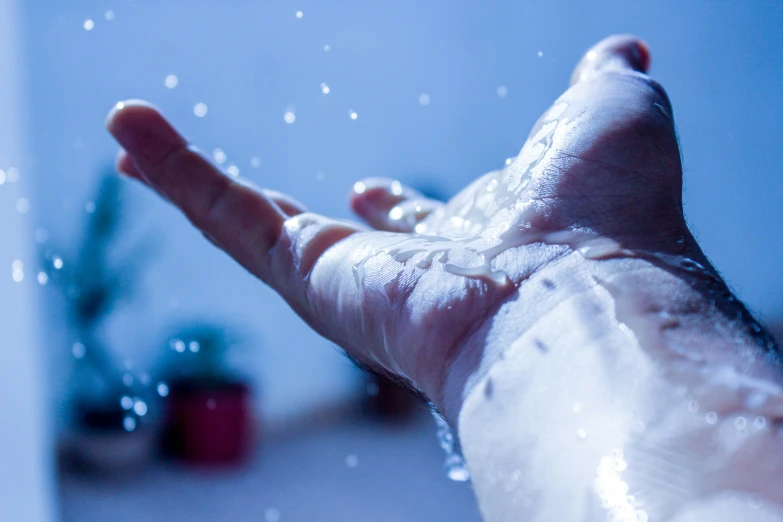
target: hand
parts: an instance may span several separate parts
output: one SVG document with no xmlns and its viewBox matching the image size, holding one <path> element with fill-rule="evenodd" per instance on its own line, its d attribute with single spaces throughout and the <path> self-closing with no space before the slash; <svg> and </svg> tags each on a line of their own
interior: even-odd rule
<svg viewBox="0 0 783 522">
<path fill-rule="evenodd" d="M 493 320 L 503 304 L 515 299 L 521 284 L 546 267 L 580 249 L 585 258 L 623 257 L 633 250 L 687 256 L 705 263 L 684 223 L 681 201 L 681 163 L 669 100 L 661 87 L 646 75 L 650 60 L 647 46 L 630 35 L 607 38 L 589 51 L 575 68 L 570 87 L 538 121 L 518 157 L 506 168 L 484 175 L 447 203 L 430 200 L 390 179 L 369 179 L 354 184 L 351 206 L 375 230 L 313 214 L 288 196 L 256 188 L 227 176 L 195 149 L 152 107 L 140 101 L 120 102 L 108 117 L 107 127 L 126 151 L 118 158 L 118 170 L 143 182 L 179 208 L 205 236 L 282 295 L 303 319 L 321 334 L 343 347 L 352 357 L 375 370 L 408 382 L 454 420 L 461 399 L 445 392 L 457 359 L 482 351 L 485 339 L 476 333 Z M 537 303 L 546 301 L 545 289 L 525 304 L 525 321 L 533 322 L 540 313 Z"/>
<path fill-rule="evenodd" d="M 636 474 L 616 483 L 646 496 L 663 517 L 695 498 L 728 489 L 750 491 L 783 504 L 778 487 L 783 458 L 772 420 L 783 418 L 783 390 L 775 345 L 714 272 L 685 225 L 682 208 L 682 169 L 670 103 L 663 89 L 646 75 L 651 59 L 646 45 L 629 35 L 606 38 L 585 54 L 573 73 L 571 85 L 539 119 L 517 158 L 504 168 L 481 177 L 447 203 L 432 201 L 390 179 L 368 179 L 355 183 L 350 205 L 375 230 L 313 214 L 288 196 L 255 188 L 225 175 L 182 138 L 157 110 L 139 101 L 120 103 L 110 114 L 106 125 L 125 150 L 118 159 L 118 170 L 147 184 L 182 210 L 208 238 L 278 292 L 305 321 L 364 365 L 410 385 L 428 398 L 458 430 L 486 520 L 583 520 L 592 509 L 630 510 L 628 520 L 641 520 L 623 491 L 608 507 L 592 497 L 596 466 L 618 446 L 635 451 L 626 464 Z M 577 417 L 566 416 L 580 395 L 593 405 Z M 656 478 L 673 468 L 680 474 L 674 483 Z M 663 458 L 644 456 L 663 448 Z M 648 427 L 643 436 L 636 432 L 639 422 Z"/>
</svg>

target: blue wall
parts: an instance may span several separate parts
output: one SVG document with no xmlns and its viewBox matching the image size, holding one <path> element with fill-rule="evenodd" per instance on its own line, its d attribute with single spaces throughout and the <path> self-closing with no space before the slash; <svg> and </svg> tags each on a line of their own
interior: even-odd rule
<svg viewBox="0 0 783 522">
<path fill-rule="evenodd" d="M 42 0 L 24 3 L 31 137 L 37 192 L 33 198 L 40 224 L 62 242 L 74 241 L 98 171 L 113 158 L 115 146 L 101 128 L 107 109 L 120 98 L 140 97 L 158 104 L 194 141 L 208 151 L 220 146 L 244 176 L 261 185 L 290 193 L 317 211 L 347 218 L 346 192 L 356 178 L 378 174 L 436 186 L 448 194 L 517 153 L 534 120 L 565 87 L 572 67 L 588 45 L 613 32 L 634 32 L 649 41 L 653 51 L 653 75 L 667 86 L 675 108 L 686 167 L 686 213 L 707 253 L 744 300 L 768 318 L 783 316 L 783 242 L 781 238 L 783 183 L 780 166 L 783 135 L 783 4 L 778 2 L 542 1 L 423 2 L 203 0 L 133 0 L 60 2 Z M 278 298 L 211 247 L 172 210 L 137 187 L 131 191 L 136 214 L 133 235 L 157 234 L 165 245 L 158 260 L 145 275 L 139 298 L 114 319 L 106 331 L 114 346 L 141 367 L 150 362 L 172 320 L 197 316 L 217 317 L 248 328 L 261 347 L 247 354 L 247 371 L 262 384 L 261 410 L 273 420 L 351 394 L 357 375 L 329 344 L 308 331 Z M 47 293 L 52 375 L 58 401 L 65 397 L 68 341 L 57 326 L 61 303 Z M 193 116 L 193 105 L 205 102 L 210 110 L 202 120 Z M 295 105 L 296 123 L 285 124 L 282 114 Z M 180 85 L 167 90 L 164 77 L 176 73 Z M 426 107 L 418 103 L 419 94 L 428 93 L 432 102 Z M 506 99 L 496 95 L 501 84 L 509 89 Z M 91 32 L 82 27 L 87 18 L 96 21 Z M 330 95 L 320 93 L 321 81 L 331 86 Z M 249 166 L 254 155 L 261 159 L 259 169 Z M 116 15 L 111 22 L 103 18 L 109 8 Z M 348 117 L 349 108 L 359 113 L 355 122 Z"/>
</svg>

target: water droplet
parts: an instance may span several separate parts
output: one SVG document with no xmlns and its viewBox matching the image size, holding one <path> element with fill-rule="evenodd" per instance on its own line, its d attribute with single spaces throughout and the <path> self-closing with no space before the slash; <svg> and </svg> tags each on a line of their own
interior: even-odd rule
<svg viewBox="0 0 783 522">
<path fill-rule="evenodd" d="M 64 265 L 63 261 L 60 257 L 56 256 L 52 259 L 52 261 L 53 267 L 57 270 L 58 270 L 62 269 Z"/>
<path fill-rule="evenodd" d="M 126 431 L 131 432 L 135 430 L 137 425 L 136 421 L 133 417 L 129 416 L 128 416 L 126 417 L 125 417 L 123 422 L 123 426 Z"/>
<path fill-rule="evenodd" d="M 508 166 L 512 164 L 513 160 L 513 158 L 507 158 L 505 161 L 505 165 Z"/>
<path fill-rule="evenodd" d="M 265 522 L 279 522 L 280 518 L 280 512 L 276 509 L 271 508 L 267 509 L 264 516 Z"/>
<path fill-rule="evenodd" d="M 6 174 L 4 170 L 0 169 L 0 185 L 3 185 L 6 181 Z"/>
<path fill-rule="evenodd" d="M 356 468 L 358 464 L 358 458 L 356 455 L 350 454 L 346 457 L 346 465 L 350 468 Z"/>
<path fill-rule="evenodd" d="M 227 160 L 227 156 L 224 151 L 220 148 L 215 148 L 212 153 L 213 160 L 217 163 L 219 164 L 223 164 Z"/>
<path fill-rule="evenodd" d="M 736 429 L 740 430 L 744 430 L 747 426 L 747 422 L 745 418 L 743 417 L 738 417 L 735 421 L 735 425 Z"/>
<path fill-rule="evenodd" d="M 402 219 L 403 215 L 403 209 L 398 206 L 394 206 L 389 213 L 389 218 L 392 220 L 398 220 Z"/>
<path fill-rule="evenodd" d="M 90 201 L 85 204 L 85 211 L 89 214 L 90 214 L 94 213 L 96 209 L 96 205 L 94 202 Z"/>
<path fill-rule="evenodd" d="M 426 93 L 422 93 L 421 95 L 420 93 L 418 100 L 419 102 L 422 106 L 426 106 L 430 104 L 430 96 Z"/>
<path fill-rule="evenodd" d="M 200 344 L 196 341 L 191 341 L 188 346 L 190 352 L 195 353 L 199 352 L 200 350 Z"/>
<path fill-rule="evenodd" d="M 300 10 L 295 13 L 296 18 L 301 19 L 303 18 L 303 11 Z"/>
<path fill-rule="evenodd" d="M 30 209 L 30 204 L 28 199 L 24 198 L 19 198 L 16 203 L 16 207 L 17 211 L 21 214 L 26 214 Z"/>
<path fill-rule="evenodd" d="M 167 397 L 169 394 L 169 388 L 167 384 L 163 382 L 159 382 L 157 385 L 157 392 L 160 397 Z"/>
<path fill-rule="evenodd" d="M 398 196 L 402 195 L 403 190 L 402 185 L 399 181 L 395 180 L 391 182 L 390 186 L 390 190 L 393 195 Z"/>
<path fill-rule="evenodd" d="M 351 120 L 355 120 L 358 118 L 358 114 L 354 111 L 353 110 L 349 110 L 349 116 Z"/>
<path fill-rule="evenodd" d="M 433 409 L 432 414 L 436 424 L 436 433 L 441 447 L 447 455 L 444 464 L 448 478 L 454 481 L 463 482 L 469 480 L 470 476 L 463 457 L 461 454 L 453 432 L 447 422 Z"/>
<path fill-rule="evenodd" d="M 708 424 L 712 425 L 716 424 L 716 423 L 718 419 L 716 412 L 712 411 L 711 411 L 706 414 L 706 415 L 705 419 Z"/>
<path fill-rule="evenodd" d="M 329 44 L 325 44 L 323 49 L 324 49 L 325 52 L 329 52 L 331 50 L 331 46 Z"/>
<path fill-rule="evenodd" d="M 353 187 L 354 192 L 357 194 L 361 194 L 365 192 L 366 190 L 366 185 L 362 182 L 356 182 Z"/>
<path fill-rule="evenodd" d="M 125 410 L 130 410 L 133 406 L 133 399 L 129 396 L 125 396 L 121 397 L 120 402 L 121 407 Z"/>
<path fill-rule="evenodd" d="M 260 158 L 254 156 L 254 157 L 251 158 L 250 163 L 251 167 L 254 168 L 259 168 L 261 163 L 261 162 Z"/>
<path fill-rule="evenodd" d="M 497 95 L 501 98 L 506 98 L 508 94 L 508 90 L 506 86 L 502 85 L 497 87 Z"/>
<path fill-rule="evenodd" d="M 180 353 L 184 353 L 186 349 L 186 345 L 185 344 L 182 340 L 178 339 L 173 339 L 170 343 L 171 348 L 177 352 Z"/>
<path fill-rule="evenodd" d="M 759 416 L 754 419 L 754 427 L 757 429 L 762 429 L 766 426 L 766 421 L 765 417 L 761 416 Z"/>
<path fill-rule="evenodd" d="M 323 81 L 320 85 L 321 92 L 326 95 L 327 93 L 328 95 L 331 91 L 330 87 L 325 83 Z"/>
<path fill-rule="evenodd" d="M 458 482 L 465 482 L 469 480 L 470 476 L 468 471 L 466 467 L 462 466 L 453 466 L 448 469 L 447 474 L 448 478 L 453 481 Z"/>
<path fill-rule="evenodd" d="M 577 431 L 577 437 L 578 435 L 579 439 L 584 440 L 587 438 L 587 432 L 585 429 L 581 428 L 580 427 Z"/>
<path fill-rule="evenodd" d="M 72 347 L 72 354 L 74 358 L 79 359 L 83 359 L 86 354 L 86 349 L 85 345 L 79 342 L 75 342 Z"/>
<path fill-rule="evenodd" d="M 48 274 L 45 274 L 47 273 L 42 271 L 38 273 L 37 278 L 38 283 L 43 286 L 47 284 L 49 279 Z"/>
<path fill-rule="evenodd" d="M 132 374 L 128 373 L 125 373 L 122 378 L 122 381 L 125 386 L 128 387 L 132 386 L 134 382 L 134 378 Z"/>
<path fill-rule="evenodd" d="M 12 263 L 12 278 L 14 282 L 22 282 L 24 278 L 23 264 L 21 260 L 14 260 Z"/>
<path fill-rule="evenodd" d="M 93 20 L 89 19 L 88 19 L 83 22 L 83 27 L 86 31 L 90 31 L 94 28 L 94 24 Z"/>
<path fill-rule="evenodd" d="M 164 84 L 166 88 L 171 89 L 175 89 L 178 85 L 178 78 L 175 74 L 171 74 L 167 76 L 166 76 L 164 80 Z"/>
<path fill-rule="evenodd" d="M 693 400 L 689 402 L 688 407 L 689 411 L 694 413 L 698 412 L 699 408 L 699 403 L 695 400 Z"/>
<path fill-rule="evenodd" d="M 202 102 L 198 102 L 194 107 L 193 111 L 196 117 L 201 118 L 205 117 L 208 111 L 208 108 L 206 104 Z"/>
<path fill-rule="evenodd" d="M 227 166 L 226 173 L 229 175 L 235 178 L 239 176 L 240 172 L 240 170 L 238 166 L 234 164 Z"/>
<path fill-rule="evenodd" d="M 134 401 L 133 408 L 134 413 L 139 416 L 144 416 L 148 412 L 148 408 L 145 402 L 138 399 Z"/>
<path fill-rule="evenodd" d="M 596 60 L 597 54 L 595 51 L 591 50 L 586 54 L 586 55 L 587 60 L 592 61 Z"/>
<path fill-rule="evenodd" d="M 296 117 L 295 113 L 291 111 L 287 111 L 284 115 L 284 119 L 285 123 L 289 124 L 293 124 L 295 122 L 296 118 Z"/>
<path fill-rule="evenodd" d="M 538 51 L 537 54 L 537 55 L 539 58 L 543 57 L 543 53 L 542 51 Z"/>
<path fill-rule="evenodd" d="M 109 10 L 105 13 L 104 17 L 106 21 L 113 21 L 115 17 L 115 14 L 113 10 Z"/>
</svg>

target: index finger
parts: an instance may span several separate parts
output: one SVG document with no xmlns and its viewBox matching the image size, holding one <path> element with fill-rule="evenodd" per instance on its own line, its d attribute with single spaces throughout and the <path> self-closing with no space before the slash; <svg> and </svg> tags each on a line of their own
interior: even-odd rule
<svg viewBox="0 0 783 522">
<path fill-rule="evenodd" d="M 173 128 L 160 112 L 146 102 L 128 101 L 117 103 L 107 118 L 106 127 L 125 150 L 143 178 L 149 185 L 179 208 L 194 225 L 216 242 L 245 267 L 268 282 L 267 254 L 277 240 L 286 217 L 277 205 L 262 193 L 225 175 Z"/>
</svg>

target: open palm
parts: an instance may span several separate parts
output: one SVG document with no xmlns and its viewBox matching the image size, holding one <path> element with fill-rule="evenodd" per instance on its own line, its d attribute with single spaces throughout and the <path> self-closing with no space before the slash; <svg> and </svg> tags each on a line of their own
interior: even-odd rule
<svg viewBox="0 0 783 522">
<path fill-rule="evenodd" d="M 312 327 L 347 350 L 351 356 L 374 369 L 406 381 L 440 406 L 450 361 L 481 339 L 478 333 L 499 311 L 504 303 L 517 297 L 518 287 L 539 269 L 581 250 L 582 256 L 609 257 L 624 249 L 681 254 L 691 242 L 681 211 L 681 166 L 670 104 L 663 90 L 645 74 L 649 64 L 648 48 L 634 37 L 618 36 L 606 39 L 589 51 L 575 69 L 570 88 L 539 119 L 518 157 L 502 169 L 482 176 L 446 204 L 430 200 L 390 179 L 368 179 L 355 184 L 351 206 L 373 229 L 312 214 L 288 196 L 261 190 L 226 176 L 203 155 L 189 145 L 155 109 L 141 102 L 120 103 L 110 116 L 106 125 L 126 151 L 119 159 L 119 170 L 149 185 L 179 208 L 212 241 L 283 296 L 292 307 Z"/>
</svg>

